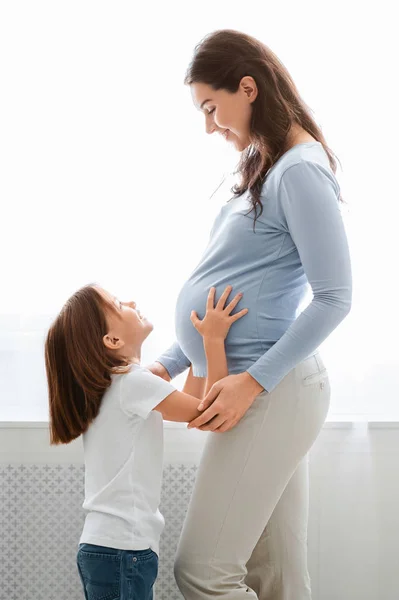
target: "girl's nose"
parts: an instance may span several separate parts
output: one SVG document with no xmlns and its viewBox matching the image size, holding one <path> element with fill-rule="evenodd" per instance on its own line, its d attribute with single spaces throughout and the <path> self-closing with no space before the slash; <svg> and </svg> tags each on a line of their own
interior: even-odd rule
<svg viewBox="0 0 399 600">
<path fill-rule="evenodd" d="M 207 134 L 211 134 L 215 132 L 216 129 L 215 124 L 212 118 L 208 117 L 207 119 L 206 117 L 205 126 L 206 132 Z"/>
</svg>

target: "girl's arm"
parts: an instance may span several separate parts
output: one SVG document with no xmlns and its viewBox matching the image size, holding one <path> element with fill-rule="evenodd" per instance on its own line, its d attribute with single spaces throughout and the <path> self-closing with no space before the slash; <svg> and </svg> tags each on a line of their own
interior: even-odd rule
<svg viewBox="0 0 399 600">
<path fill-rule="evenodd" d="M 232 316 L 229 315 L 241 299 L 242 294 L 238 294 L 225 308 L 225 302 L 232 289 L 230 285 L 222 295 L 215 308 L 214 306 L 215 288 L 211 288 L 208 297 L 206 314 L 203 320 L 199 319 L 196 313 L 192 311 L 191 320 L 194 326 L 203 337 L 208 369 L 205 387 L 206 391 L 210 389 L 214 383 L 228 374 L 224 341 L 232 324 L 247 313 L 247 309 L 244 309 Z M 192 393 L 193 387 L 188 387 L 195 385 L 198 392 L 200 383 L 194 384 L 191 368 L 185 387 L 182 391 L 175 391 L 168 396 L 154 409 L 160 412 L 166 420 L 182 422 L 189 422 L 202 414 L 198 409 L 198 399 L 202 399 L 204 395 L 195 397 Z"/>
<path fill-rule="evenodd" d="M 192 366 L 191 364 L 186 380 L 185 384 L 182 391 L 195 397 L 199 399 L 203 399 L 204 395 L 206 378 L 204 377 L 195 377 L 193 374 Z"/>
<path fill-rule="evenodd" d="M 204 398 L 206 396 L 214 383 L 225 377 L 229 374 L 228 371 L 225 349 L 225 340 L 207 338 L 203 339 L 205 353 L 207 362 L 207 376 L 205 384 Z"/>
<path fill-rule="evenodd" d="M 194 326 L 202 336 L 207 363 L 207 375 L 205 387 L 205 396 L 209 391 L 213 384 L 228 375 L 228 370 L 225 349 L 225 339 L 232 324 L 246 314 L 248 310 L 244 309 L 232 316 L 230 314 L 242 297 L 242 293 L 236 295 L 232 301 L 225 307 L 226 300 L 233 289 L 228 285 L 214 308 L 216 288 L 212 287 L 208 295 L 206 313 L 203 321 L 199 320 L 197 314 L 193 311 L 191 315 L 191 320 Z"/>
</svg>

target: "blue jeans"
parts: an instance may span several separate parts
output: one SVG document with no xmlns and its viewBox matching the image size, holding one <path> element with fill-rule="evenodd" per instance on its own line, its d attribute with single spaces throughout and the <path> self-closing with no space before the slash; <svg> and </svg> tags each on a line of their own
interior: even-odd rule
<svg viewBox="0 0 399 600">
<path fill-rule="evenodd" d="M 86 600 L 153 600 L 153 588 L 158 572 L 158 555 L 150 549 L 142 550 L 123 550 L 88 544 L 80 544 L 77 556 L 77 566 L 82 583 Z"/>
</svg>

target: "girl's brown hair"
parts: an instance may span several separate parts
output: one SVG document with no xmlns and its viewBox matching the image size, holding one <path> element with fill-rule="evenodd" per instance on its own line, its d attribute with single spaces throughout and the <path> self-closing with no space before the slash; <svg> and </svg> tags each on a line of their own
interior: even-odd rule
<svg viewBox="0 0 399 600">
<path fill-rule="evenodd" d="M 58 316 L 49 328 L 45 343 L 45 364 L 48 386 L 49 398 L 50 444 L 68 443 L 86 431 L 99 412 L 102 397 L 106 389 L 111 385 L 111 373 L 122 373 L 129 370 L 129 362 L 119 358 L 106 348 L 103 342 L 103 337 L 107 332 L 106 313 L 112 311 L 118 312 L 116 307 L 102 295 L 95 284 L 90 284 L 77 291 L 66 303 Z"/>
<path fill-rule="evenodd" d="M 249 190 L 255 215 L 254 224 L 262 212 L 261 191 L 264 180 L 268 172 L 286 150 L 287 136 L 291 126 L 296 123 L 322 144 L 328 156 L 332 172 L 336 172 L 337 163 L 333 153 L 328 147 L 321 131 L 314 120 L 309 109 L 301 98 L 297 89 L 287 70 L 275 55 L 267 46 L 251 36 L 232 30 L 219 30 L 205 37 L 196 48 L 185 78 L 185 84 L 201 83 L 208 84 L 215 90 L 223 89 L 233 93 L 237 92 L 240 82 L 244 76 L 252 76 L 258 86 L 258 94 L 252 105 L 252 115 L 250 127 L 251 145 L 243 152 L 238 168 L 241 179 L 240 183 L 234 186 L 232 191 L 237 197 Z M 259 216 L 257 212 L 257 204 L 260 208 Z"/>
</svg>

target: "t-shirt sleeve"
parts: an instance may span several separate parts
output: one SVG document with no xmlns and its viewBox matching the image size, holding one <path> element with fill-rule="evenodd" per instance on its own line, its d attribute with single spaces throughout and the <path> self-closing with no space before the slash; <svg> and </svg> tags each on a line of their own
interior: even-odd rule
<svg viewBox="0 0 399 600">
<path fill-rule="evenodd" d="M 269 393 L 279 383 L 286 374 L 320 345 L 337 326 L 349 312 L 351 306 L 352 288 L 351 265 L 347 239 L 337 199 L 338 191 L 337 185 L 332 175 L 320 166 L 309 162 L 303 162 L 289 168 L 282 176 L 278 197 L 287 229 L 297 249 L 303 268 L 313 292 L 313 300 L 275 344 L 247 370 Z"/>
<path fill-rule="evenodd" d="M 124 412 L 130 416 L 138 415 L 144 419 L 146 419 L 154 408 L 168 396 L 172 393 L 176 391 L 176 388 L 168 382 L 145 369 L 138 369 L 131 372 L 121 375 L 120 398 L 121 407 Z"/>
</svg>

